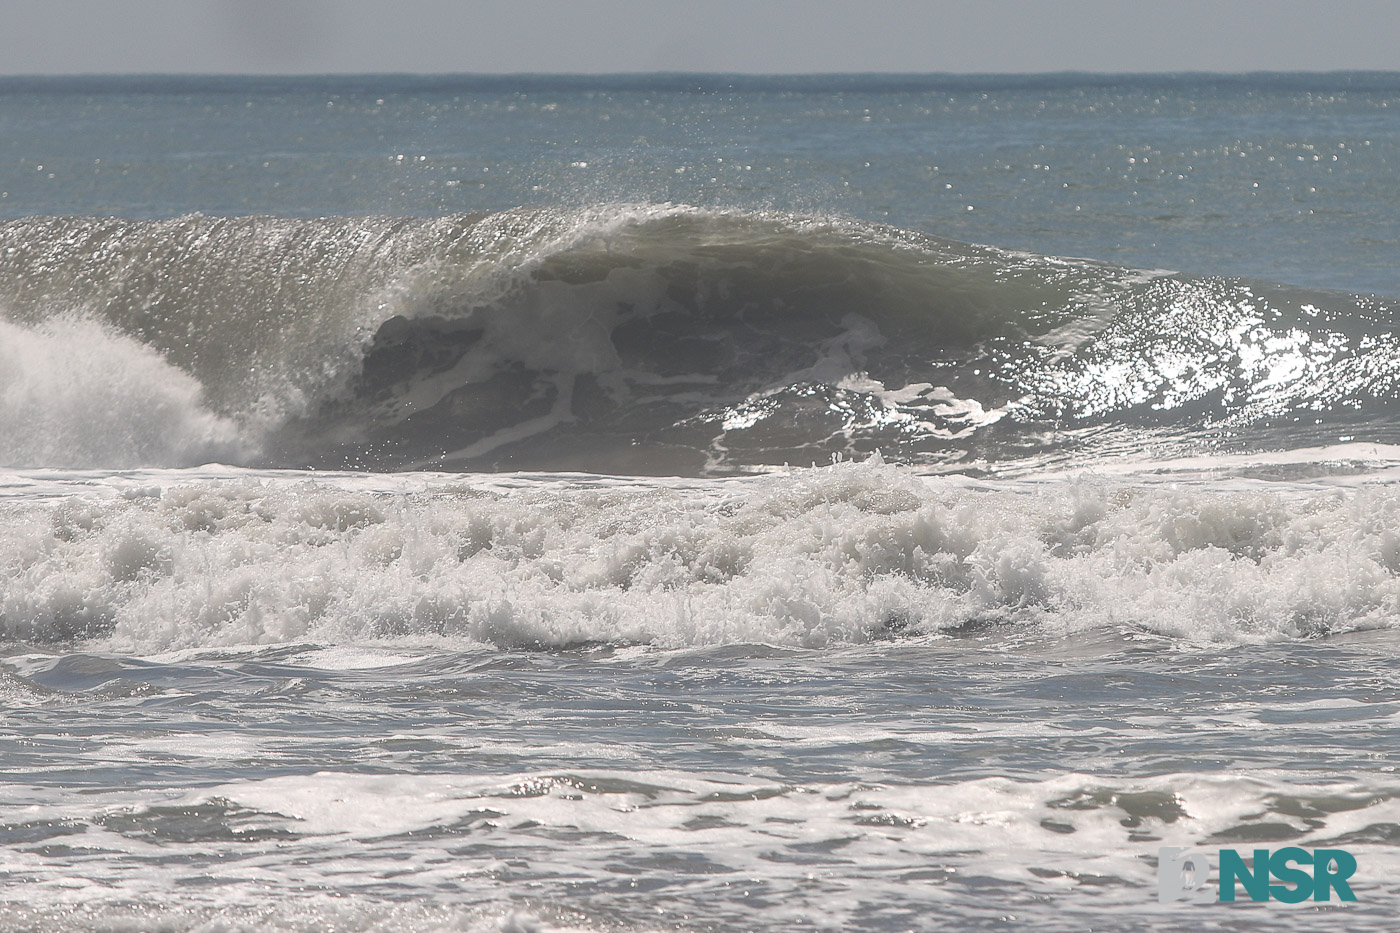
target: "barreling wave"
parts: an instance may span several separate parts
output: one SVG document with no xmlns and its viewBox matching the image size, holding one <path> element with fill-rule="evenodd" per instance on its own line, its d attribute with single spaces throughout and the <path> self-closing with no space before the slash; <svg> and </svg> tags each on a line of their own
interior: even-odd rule
<svg viewBox="0 0 1400 933">
<path fill-rule="evenodd" d="M 690 474 L 738 471 L 882 451 L 887 458 L 963 469 L 1219 444 L 1284 448 L 1346 439 L 1389 440 L 1400 379 L 1394 305 L 1378 299 L 1114 267 L 979 247 L 852 221 L 672 206 L 613 205 L 587 211 L 527 210 L 433 218 L 186 217 L 157 221 L 47 217 L 0 224 L 0 464 L 10 466 L 177 466 L 212 461 L 261 466 L 381 469 L 533 469 Z"/>
</svg>

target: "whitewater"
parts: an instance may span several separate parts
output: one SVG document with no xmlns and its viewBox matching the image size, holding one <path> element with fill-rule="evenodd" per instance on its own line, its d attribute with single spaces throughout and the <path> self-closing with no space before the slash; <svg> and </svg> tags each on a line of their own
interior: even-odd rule
<svg viewBox="0 0 1400 933">
<path fill-rule="evenodd" d="M 1395 772 L 1400 640 L 1400 283 L 1394 264 L 1400 78 L 1348 75 L 737 78 L 718 76 L 3 79 L 1 89 L 0 297 L 0 929 L 34 931 L 838 930 L 1391 928 L 1399 897 L 1400 783 Z M 1355 902 L 1159 902 L 1159 848 L 1203 851 L 1332 847 L 1356 856 Z"/>
</svg>

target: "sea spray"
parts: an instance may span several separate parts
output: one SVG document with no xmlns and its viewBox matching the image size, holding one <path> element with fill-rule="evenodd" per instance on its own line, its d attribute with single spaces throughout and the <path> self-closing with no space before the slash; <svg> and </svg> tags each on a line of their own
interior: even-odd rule
<svg viewBox="0 0 1400 933">
<path fill-rule="evenodd" d="M 248 456 L 236 423 L 207 409 L 202 387 L 192 376 L 172 366 L 154 349 L 102 323 L 73 314 L 50 318 L 31 326 L 0 322 L 0 461 L 9 466 L 107 467 L 116 469 L 154 464 L 186 466 L 214 461 L 237 462 Z"/>
</svg>

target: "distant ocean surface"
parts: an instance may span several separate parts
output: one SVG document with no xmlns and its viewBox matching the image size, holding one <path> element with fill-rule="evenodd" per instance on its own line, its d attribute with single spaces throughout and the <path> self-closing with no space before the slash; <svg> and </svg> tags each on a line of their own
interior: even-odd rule
<svg viewBox="0 0 1400 933">
<path fill-rule="evenodd" d="M 1400 74 L 1255 75 L 0 78 L 0 931 L 64 931 L 425 931 L 1394 930 L 1400 885 Z M 1159 847 L 1342 849 L 1356 857 L 1355 901 L 1158 903 Z"/>
</svg>

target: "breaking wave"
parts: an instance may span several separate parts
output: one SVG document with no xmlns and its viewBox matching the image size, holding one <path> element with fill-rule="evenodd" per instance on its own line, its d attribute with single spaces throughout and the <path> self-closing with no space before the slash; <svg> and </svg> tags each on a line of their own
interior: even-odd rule
<svg viewBox="0 0 1400 933">
<path fill-rule="evenodd" d="M 50 217 L 0 223 L 0 464 L 18 467 L 173 466 L 212 461 L 258 466 L 370 469 L 537 469 L 696 475 L 761 469 L 879 451 L 900 461 L 961 469 L 1213 446 L 1256 449 L 1363 439 L 1389 441 L 1400 376 L 1393 303 L 1380 299 L 1115 267 L 973 246 L 853 221 L 665 205 L 613 205 L 587 211 L 527 210 L 434 218 L 187 217 L 151 221 Z"/>
</svg>

